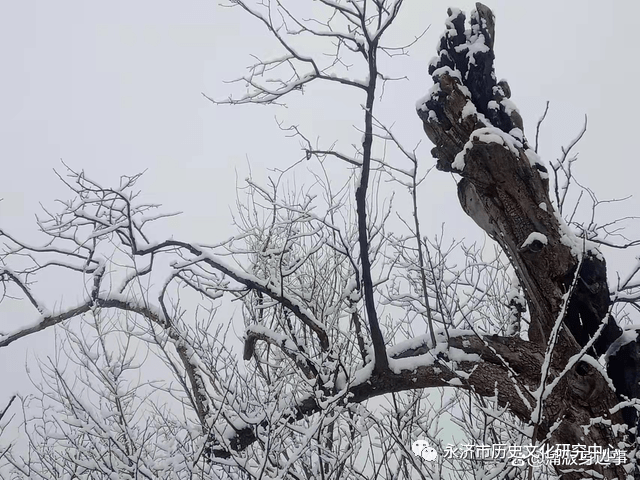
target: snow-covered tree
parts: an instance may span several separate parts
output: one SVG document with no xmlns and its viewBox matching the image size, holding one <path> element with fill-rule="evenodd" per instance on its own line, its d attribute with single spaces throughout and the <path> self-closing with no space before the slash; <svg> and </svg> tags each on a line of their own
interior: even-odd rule
<svg viewBox="0 0 640 480">
<path fill-rule="evenodd" d="M 354 90 L 354 102 L 362 106 L 362 143 L 349 152 L 316 144 L 296 125 L 281 128 L 302 143 L 303 157 L 286 170 L 273 172 L 264 185 L 249 177 L 238 198 L 235 220 L 237 236 L 203 245 L 179 237 L 155 238 L 151 227 L 169 214 L 140 200 L 136 185 L 141 176 L 123 176 L 119 185 L 108 187 L 69 167 L 60 178 L 73 194 L 57 211 L 47 209 L 37 225 L 49 240 L 38 246 L 0 229 L 5 248 L 0 256 L 1 300 L 30 302 L 36 312 L 31 323 L 0 335 L 0 348 L 57 325 L 57 356 L 42 362 L 32 380 L 39 394 L 21 397 L 24 440 L 0 447 L 0 474 L 9 478 L 109 479 L 264 478 L 322 479 L 363 478 L 617 478 L 634 477 L 638 350 L 637 331 L 623 327 L 639 307 L 638 265 L 614 286 L 609 285 L 602 247 L 636 247 L 637 241 L 618 246 L 608 223 L 580 222 L 566 202 L 573 182 L 569 144 L 560 160 L 547 168 L 526 136 L 507 82 L 498 82 L 493 69 L 495 26 L 492 10 L 479 3 L 466 26 L 463 12 L 451 8 L 437 54 L 430 67 L 435 86 L 416 104 L 440 171 L 457 174 L 460 206 L 497 244 L 489 260 L 481 247 L 456 242 L 447 246 L 440 236 L 421 231 L 418 191 L 430 164 L 404 145 L 375 112 L 383 85 L 395 79 L 383 73 L 379 56 L 405 54 L 410 46 L 386 45 L 385 34 L 401 11 L 403 0 L 318 0 L 311 20 L 298 11 L 298 2 L 231 0 L 270 32 L 283 49 L 280 57 L 257 61 L 240 81 L 247 89 L 244 95 L 212 103 L 277 104 L 315 82 L 330 82 Z M 83 281 L 82 301 L 50 308 L 34 292 L 33 284 L 46 271 L 59 268 Z M 521 464 L 507 456 L 483 460 L 482 453 L 449 455 L 440 435 L 444 418 L 453 419 L 465 444 L 526 446 Z M 408 192 L 409 208 L 400 212 L 384 194 L 385 181 Z M 243 348 L 234 348 L 236 326 L 222 312 L 225 305 L 240 305 Z M 441 454 L 433 461 L 413 454 L 411 445 L 425 439 Z M 330 55 L 308 56 L 300 39 L 308 38 L 328 44 Z M 15 406 L 0 411 L 0 434 L 9 414 L 16 423 Z M 553 447 L 565 454 L 546 465 L 539 464 Z M 344 167 L 338 182 L 326 167 L 329 161 Z M 601 447 L 583 451 L 557 447 L 568 444 Z M 583 462 L 586 453 L 600 455 L 599 462 Z M 353 59 L 357 75 L 345 75 Z M 610 449 L 612 457 L 602 458 L 601 449 Z M 152 373 L 163 367 L 162 381 Z"/>
</svg>

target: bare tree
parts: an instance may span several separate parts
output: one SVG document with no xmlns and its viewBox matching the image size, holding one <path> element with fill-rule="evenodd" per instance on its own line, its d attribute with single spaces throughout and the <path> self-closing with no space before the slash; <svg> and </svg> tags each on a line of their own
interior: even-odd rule
<svg viewBox="0 0 640 480">
<path fill-rule="evenodd" d="M 125 177 L 112 189 L 70 168 L 59 178 L 71 189 L 73 198 L 38 221 L 39 230 L 50 238 L 44 245 L 33 245 L 4 230 L 0 270 L 3 301 L 26 300 L 38 313 L 32 323 L 0 336 L 0 348 L 52 326 L 66 325 L 56 358 L 41 364 L 41 379 L 33 379 L 41 395 L 22 398 L 26 456 L 17 446 L 0 454 L 14 478 L 545 478 L 556 473 L 564 478 L 621 478 L 634 473 L 638 349 L 635 330 L 623 331 L 614 318 L 626 319 L 638 304 L 638 264 L 610 293 L 605 261 L 597 245 L 632 248 L 638 241 L 616 242 L 618 221 L 599 224 L 594 216 L 600 202 L 592 191 L 578 185 L 591 200 L 593 215 L 585 223 L 567 202 L 569 188 L 575 183 L 570 152 L 584 131 L 552 166 L 555 177 L 551 196 L 549 172 L 525 138 L 521 119 L 505 82 L 497 82 L 493 69 L 494 16 L 486 6 L 478 3 L 467 29 L 463 12 L 450 10 L 436 60 L 430 69 L 435 85 L 417 107 L 440 170 L 459 175 L 458 196 L 464 211 L 499 245 L 488 262 L 480 245 L 445 244 L 442 236 L 422 233 L 417 192 L 425 175 L 415 149 L 407 149 L 375 113 L 381 85 L 395 79 L 381 71 L 378 56 L 404 54 L 411 45 L 386 45 L 383 37 L 402 9 L 402 0 L 318 0 L 322 9 L 306 20 L 296 3 L 231 1 L 231 5 L 245 10 L 278 41 L 284 52 L 280 57 L 257 61 L 240 80 L 248 92 L 214 104 L 273 104 L 315 82 L 332 82 L 352 90 L 362 102 L 362 142 L 351 153 L 313 144 L 299 126 L 281 127 L 301 142 L 304 156 L 287 170 L 273 172 L 265 186 L 249 178 L 239 197 L 235 219 L 239 234 L 222 242 L 203 245 L 178 238 L 152 239 L 148 225 L 168 215 L 139 200 L 138 176 Z M 490 463 L 477 456 L 442 456 L 432 464 L 410 452 L 413 440 L 426 438 L 444 452 L 438 421 L 446 415 L 452 416 L 470 443 L 536 446 L 591 445 L 615 449 L 623 445 L 630 458 L 581 466 L 569 452 L 546 468 L 499 458 Z M 82 278 L 85 288 L 82 301 L 50 311 L 32 287 L 42 271 L 62 268 Z M 236 359 L 229 322 L 216 317 L 217 306 L 226 299 L 242 306 L 244 363 Z M 408 189 L 411 207 L 399 213 L 379 192 L 383 178 Z M 137 379 L 147 354 L 167 368 L 164 378 Z M 300 37 L 325 42 L 326 56 L 307 55 Z M 329 160 L 344 164 L 346 175 L 337 185 L 324 166 Z M 360 80 L 344 74 L 347 59 L 361 62 Z M 304 170 L 312 185 L 299 186 L 291 181 L 295 171 Z M 403 233 L 388 228 L 392 221 L 404 226 Z M 143 280 L 160 279 L 156 289 Z"/>
</svg>

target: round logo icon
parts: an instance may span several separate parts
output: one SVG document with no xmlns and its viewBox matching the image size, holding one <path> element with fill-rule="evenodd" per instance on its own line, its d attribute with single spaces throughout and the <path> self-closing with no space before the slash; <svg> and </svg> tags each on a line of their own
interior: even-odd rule
<svg viewBox="0 0 640 480">
<path fill-rule="evenodd" d="M 423 439 L 418 439 L 413 443 L 411 448 L 414 454 L 423 458 L 428 461 L 432 461 L 436 459 L 437 453 L 435 449 L 431 447 L 428 441 Z"/>
</svg>

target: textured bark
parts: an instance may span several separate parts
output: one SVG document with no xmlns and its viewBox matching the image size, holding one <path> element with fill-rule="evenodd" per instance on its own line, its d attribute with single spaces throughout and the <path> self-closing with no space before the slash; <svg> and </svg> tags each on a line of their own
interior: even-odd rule
<svg viewBox="0 0 640 480">
<path fill-rule="evenodd" d="M 442 36 L 437 57 L 429 67 L 435 86 L 417 109 L 427 135 L 435 146 L 432 151 L 440 171 L 459 173 L 458 194 L 462 208 L 508 255 L 523 288 L 530 314 L 529 339 L 518 353 L 509 357 L 509 366 L 527 383 L 541 380 L 531 377 L 529 368 L 539 372 L 542 364 L 534 352 L 542 355 L 553 334 L 554 326 L 559 318 L 563 321 L 553 353 L 547 385 L 604 323 L 601 335 L 588 352 L 597 359 L 623 331 L 608 314 L 610 303 L 605 261 L 597 252 L 581 248 L 554 209 L 549 196 L 547 171 L 529 145 L 523 131 L 522 119 L 509 99 L 511 92 L 506 82 L 497 82 L 493 67 L 495 28 L 494 16 L 488 7 L 478 3 L 470 19 L 471 29 L 465 29 L 465 15 L 458 10 L 448 10 L 447 30 Z M 637 397 L 637 343 L 632 343 L 611 359 L 608 370 L 616 388 L 618 398 L 604 377 L 586 362 L 581 362 L 564 376 L 544 404 L 543 419 L 536 433 L 537 441 L 545 438 L 554 422 L 561 420 L 560 427 L 551 433 L 551 443 L 615 445 L 618 439 L 611 429 L 603 427 L 592 428 L 586 436 L 581 427 L 598 417 L 608 418 L 610 409 L 624 396 Z M 477 393 L 491 395 L 492 382 L 501 376 L 484 367 L 477 372 L 484 379 L 475 381 Z M 602 470 L 607 478 L 625 478 L 622 468 Z M 511 411 L 524 420 L 529 420 L 531 411 L 520 412 L 518 404 L 510 404 Z M 635 427 L 635 412 L 629 409 L 624 411 L 626 424 Z M 562 478 L 581 478 L 576 472 Z M 513 338 L 507 342 L 518 343 L 519 339 Z M 567 293 L 571 297 L 565 308 Z"/>
<path fill-rule="evenodd" d="M 495 335 L 480 337 L 473 335 L 449 338 L 449 346 L 470 354 L 475 354 L 482 358 L 481 362 L 463 361 L 449 368 L 446 354 L 432 366 L 424 366 L 395 373 L 388 370 L 381 373 L 374 372 L 367 382 L 351 386 L 346 393 L 341 395 L 345 402 L 358 403 L 380 395 L 413 389 L 452 386 L 454 378 L 462 388 L 490 398 L 496 395 L 500 405 L 507 408 L 525 423 L 530 420 L 531 408 L 536 403 L 531 392 L 539 386 L 545 351 L 543 347 L 516 337 L 502 337 Z M 601 445 L 616 447 L 618 440 L 609 429 L 596 425 L 584 431 L 582 426 L 589 426 L 591 419 L 599 418 L 621 424 L 620 414 L 610 415 L 608 406 L 616 403 L 616 398 L 604 379 L 595 369 L 582 362 L 562 378 L 545 403 L 545 409 L 537 434 L 537 440 L 545 439 L 554 428 L 550 443 Z M 291 423 L 323 410 L 315 397 L 302 400 L 292 409 Z M 231 450 L 243 450 L 256 440 L 256 424 L 239 430 L 230 441 Z M 622 469 L 593 466 L 593 470 L 613 478 L 624 478 Z M 229 458 L 233 453 L 219 446 L 213 446 L 210 453 L 220 458 Z M 394 358 L 409 358 L 425 352 L 419 347 L 396 354 Z M 551 367 L 549 380 L 556 378 L 562 370 Z M 583 478 L 578 473 L 565 475 L 566 479 Z M 466 372 L 468 379 L 455 372 Z M 555 425 L 560 418 L 566 419 L 559 425 Z M 267 428 L 266 419 L 261 425 Z"/>
</svg>

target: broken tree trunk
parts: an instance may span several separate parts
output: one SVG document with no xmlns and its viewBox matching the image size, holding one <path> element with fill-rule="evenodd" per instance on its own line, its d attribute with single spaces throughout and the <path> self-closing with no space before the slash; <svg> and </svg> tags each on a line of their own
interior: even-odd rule
<svg viewBox="0 0 640 480">
<path fill-rule="evenodd" d="M 605 260 L 595 248 L 572 233 L 551 203 L 547 170 L 524 136 L 522 119 L 510 98 L 511 92 L 507 83 L 496 79 L 493 66 L 495 29 L 494 16 L 488 7 L 477 3 L 467 30 L 463 11 L 450 9 L 445 32 L 441 38 L 438 54 L 429 67 L 435 85 L 417 107 L 427 135 L 435 146 L 432 151 L 440 171 L 459 173 L 458 194 L 462 209 L 492 238 L 502 247 L 515 269 L 529 308 L 529 341 L 542 349 L 553 347 L 550 371 L 559 372 L 591 341 L 584 354 L 599 358 L 623 332 L 609 314 L 610 302 Z M 556 391 L 546 400 L 542 415 L 546 423 L 560 421 L 560 427 L 545 440 L 550 431 L 536 428 L 536 441 L 548 441 L 552 444 L 593 444 L 618 448 L 619 437 L 614 429 L 601 425 L 582 434 L 582 426 L 592 418 L 595 410 L 610 411 L 622 398 L 637 398 L 637 369 L 638 345 L 631 341 L 609 360 L 608 370 L 616 389 L 614 396 L 607 381 L 590 362 L 580 361 L 556 387 L 568 390 L 591 385 L 595 394 L 586 395 L 587 400 L 568 407 Z M 621 467 L 604 469 L 589 467 L 601 472 L 607 478 L 625 478 Z M 630 408 L 623 410 L 624 422 L 630 427 L 635 426 L 636 411 Z M 548 385 L 554 376 L 543 374 L 541 381 Z M 582 478 L 577 472 L 565 474 L 565 478 Z M 611 415 L 612 420 L 622 423 L 619 413 Z"/>
</svg>

